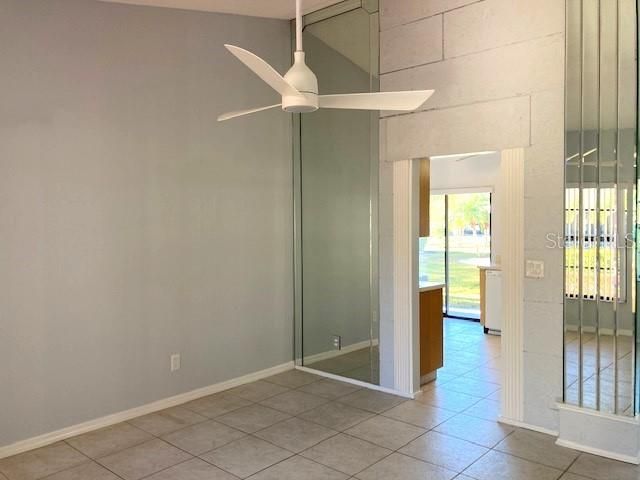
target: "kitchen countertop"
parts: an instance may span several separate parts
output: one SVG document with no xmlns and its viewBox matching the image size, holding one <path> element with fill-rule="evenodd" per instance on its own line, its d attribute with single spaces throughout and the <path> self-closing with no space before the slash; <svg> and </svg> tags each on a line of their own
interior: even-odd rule
<svg viewBox="0 0 640 480">
<path fill-rule="evenodd" d="M 443 283 L 431 282 L 419 282 L 419 292 L 423 292 L 435 290 L 444 288 L 445 284 Z"/>
<path fill-rule="evenodd" d="M 502 266 L 493 264 L 494 265 L 483 265 L 477 267 L 481 270 L 501 270 L 501 267 Z"/>
</svg>

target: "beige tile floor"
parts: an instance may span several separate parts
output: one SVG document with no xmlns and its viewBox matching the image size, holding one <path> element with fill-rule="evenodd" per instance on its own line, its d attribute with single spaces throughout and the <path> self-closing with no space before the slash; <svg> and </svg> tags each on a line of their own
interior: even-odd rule
<svg viewBox="0 0 640 480">
<path fill-rule="evenodd" d="M 256 480 L 336 480 L 349 478 L 364 480 L 446 480 L 454 478 L 484 480 L 615 480 L 640 479 L 640 468 L 558 447 L 551 436 L 497 424 L 500 378 L 499 337 L 485 336 L 477 323 L 454 320 L 445 320 L 445 365 L 437 381 L 426 386 L 416 400 L 408 400 L 298 371 L 292 371 L 124 423 L 0 461 L 0 480 L 230 480 L 241 478 Z"/>
</svg>

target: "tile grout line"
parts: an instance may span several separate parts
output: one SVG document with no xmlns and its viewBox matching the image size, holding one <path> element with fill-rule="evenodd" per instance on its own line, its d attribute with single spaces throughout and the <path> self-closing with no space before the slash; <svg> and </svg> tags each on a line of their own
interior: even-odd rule
<svg viewBox="0 0 640 480">
<path fill-rule="evenodd" d="M 191 457 L 182 461 L 142 477 L 137 480 L 143 480 L 157 474 L 188 462 L 197 459 L 205 462 L 213 467 L 223 471 L 236 478 L 240 478 L 235 475 L 222 468 L 207 461 L 200 456 L 203 455 L 241 439 L 251 435 L 238 429 L 236 429 L 228 425 L 218 422 L 219 423 L 240 432 L 244 434 L 244 437 L 239 438 L 226 443 L 216 448 L 203 453 L 199 455 L 195 455 L 157 436 L 155 438 L 165 443 L 170 446 L 175 448 L 190 456 Z M 179 431 L 190 426 L 185 427 L 171 432 L 167 432 L 167 434 Z M 205 422 L 200 422 L 189 426 L 201 424 Z M 257 404 L 255 401 L 253 405 Z M 245 408 L 244 406 L 239 408 Z"/>
<path fill-rule="evenodd" d="M 459 475 L 461 475 L 465 472 L 484 457 L 491 452 L 494 451 L 495 447 L 502 441 L 514 433 L 516 431 L 514 428 L 514 430 L 505 436 L 502 440 L 492 447 L 488 448 L 486 452 L 465 468 Z"/>
<path fill-rule="evenodd" d="M 562 475 L 567 472 L 569 467 L 564 471 L 555 467 L 545 464 L 523 457 L 516 455 L 510 452 L 506 452 L 498 449 L 497 448 L 504 440 L 515 433 L 520 428 L 515 428 L 501 440 L 491 447 L 486 447 L 488 446 L 478 444 L 472 441 L 453 435 L 437 431 L 435 426 L 432 430 L 437 433 L 471 443 L 487 449 L 485 453 L 479 457 L 461 472 L 457 476 L 465 474 L 463 472 L 469 468 L 490 452 L 493 451 L 531 463 L 553 469 L 557 470 Z M 456 416 L 464 414 L 468 416 L 473 416 L 465 413 L 466 410 L 463 411 L 458 413 Z M 493 392 L 482 399 L 485 400 L 496 392 Z M 576 461 L 580 454 L 572 461 L 571 465 Z M 480 418 L 484 420 L 488 420 L 480 417 L 473 417 L 476 418 Z M 470 408 L 478 403 L 478 402 L 469 407 Z"/>
<path fill-rule="evenodd" d="M 306 457 L 302 454 L 307 451 L 315 447 L 321 443 L 342 434 L 350 437 L 388 450 L 391 450 L 389 454 L 382 458 L 385 458 L 397 452 L 397 450 L 390 449 L 386 447 L 383 447 L 367 440 L 357 437 L 348 433 L 344 430 L 335 430 L 319 423 L 304 419 L 298 416 L 306 413 L 322 406 L 321 404 L 320 406 L 307 410 L 298 414 L 299 415 L 294 415 L 287 419 L 281 421 L 252 433 L 247 435 L 260 440 L 261 440 L 274 446 L 278 448 L 286 451 L 291 454 L 289 457 L 264 468 L 248 477 L 249 478 L 254 475 L 285 461 L 295 456 L 299 456 L 300 457 L 318 464 L 331 469 L 335 471 L 345 475 L 349 475 L 348 473 L 340 471 L 328 465 L 326 465 L 314 459 Z M 270 441 L 254 435 L 254 434 L 267 429 L 273 426 L 291 419 L 296 418 L 300 420 L 310 422 L 328 429 L 334 431 L 335 434 L 323 439 L 299 452 L 294 452 L 286 448 L 276 444 Z M 352 428 L 360 424 L 377 416 L 383 416 L 382 413 L 390 410 L 401 404 L 406 403 L 405 401 L 381 411 L 380 413 L 368 411 L 346 404 L 337 401 L 336 399 L 336 403 L 340 403 L 349 407 L 364 411 L 373 415 L 347 427 L 347 430 Z M 357 392 L 358 390 L 355 392 L 351 392 L 347 394 L 341 396 L 337 398 L 341 398 L 352 394 Z M 204 455 L 210 452 L 217 450 L 217 448 L 201 454 Z M 414 427 L 415 425 L 404 422 L 401 422 Z M 206 459 L 202 459 L 199 455 L 197 458 L 200 458 L 206 462 L 209 463 Z M 233 442 L 230 442 L 225 445 L 227 445 Z M 362 470 L 358 472 L 360 474 Z M 330 403 L 330 401 L 326 403 Z M 211 464 L 215 466 L 215 464 Z"/>
<path fill-rule="evenodd" d="M 453 471 L 445 467 L 431 463 L 421 459 L 405 454 L 399 451 L 419 438 L 427 434 L 429 432 L 434 430 L 432 429 L 426 429 L 422 428 L 426 431 L 409 441 L 402 445 L 396 449 L 388 449 L 392 451 L 388 455 L 376 462 L 363 469 L 355 474 L 354 477 L 359 474 L 368 469 L 381 462 L 392 455 L 397 453 L 397 454 L 409 457 L 424 463 L 444 469 L 448 471 Z M 378 414 L 378 416 L 383 416 L 382 414 Z M 416 426 L 411 424 L 407 425 Z M 389 409 L 384 411 L 391 410 Z"/>
<path fill-rule="evenodd" d="M 233 440 L 213 449 L 203 453 L 199 455 L 195 455 L 173 444 L 162 438 L 162 436 L 167 435 L 198 425 L 200 425 L 210 421 L 214 421 L 219 424 L 220 424 L 244 434 L 244 436 L 254 436 L 251 434 L 243 431 L 221 422 L 215 420 L 216 417 L 212 418 L 195 411 L 183 406 L 191 402 L 186 402 L 185 404 L 181 404 L 170 408 L 180 407 L 185 409 L 191 412 L 199 415 L 206 419 L 202 421 L 198 422 L 164 433 L 160 436 L 152 433 L 137 426 L 132 424 L 128 421 L 124 422 L 135 428 L 144 432 L 152 437 L 151 439 L 148 439 L 140 443 L 135 444 L 118 451 L 109 453 L 108 455 L 94 459 L 90 458 L 82 452 L 79 451 L 82 455 L 86 457 L 94 463 L 99 465 L 109 471 L 115 475 L 119 478 L 123 478 L 111 470 L 101 463 L 99 462 L 99 458 L 104 458 L 119 453 L 121 453 L 131 448 L 134 448 L 148 442 L 155 440 L 159 440 L 168 445 L 181 451 L 186 454 L 190 456 L 188 459 L 152 473 L 141 478 L 140 480 L 142 480 L 156 474 L 187 462 L 197 458 L 209 464 L 234 476 L 235 477 L 232 473 L 225 470 L 221 468 L 216 465 L 211 464 L 205 460 L 200 457 L 200 455 L 203 455 L 209 452 L 225 446 L 231 443 L 236 440 Z M 251 404 L 244 407 L 239 407 L 228 412 L 226 412 L 218 416 L 219 417 L 226 415 L 227 413 L 231 413 L 242 408 L 246 408 L 251 406 L 260 405 L 260 403 L 255 401 L 244 398 L 234 394 L 231 394 L 234 396 L 245 401 L 251 402 L 249 403 Z M 271 384 L 281 386 L 288 389 L 289 392 L 295 390 L 272 382 L 268 382 Z M 225 392 L 229 392 L 234 389 L 229 389 L 210 395 L 213 396 Z M 263 399 L 264 400 L 271 398 L 286 392 L 281 392 L 283 393 L 268 396 Z M 77 449 L 71 445 L 65 440 L 63 441 L 76 451 Z M 163 411 L 155 412 L 148 415 L 155 415 Z M 288 419 L 282 420 L 284 421 L 288 420 L 294 417 L 289 417 Z M 253 438 L 259 438 L 258 436 Z M 61 473 L 57 472 L 53 474 Z M 62 471 L 69 470 L 67 469 Z M 283 449 L 287 451 L 289 450 Z"/>
<path fill-rule="evenodd" d="M 462 381 L 473 380 L 498 386 L 498 390 L 481 397 L 470 396 L 478 399 L 461 411 L 453 411 L 439 405 L 435 405 L 414 400 L 419 405 L 444 411 L 452 414 L 450 417 L 427 428 L 418 424 L 388 416 L 388 412 L 399 406 L 413 401 L 401 399 L 397 404 L 373 412 L 344 402 L 344 398 L 363 390 L 362 388 L 330 398 L 300 390 L 304 387 L 324 380 L 320 378 L 306 384 L 294 387 L 264 380 L 273 385 L 277 385 L 286 389 L 286 391 L 265 397 L 258 401 L 250 400 L 231 393 L 232 396 L 247 401 L 248 405 L 234 409 L 216 416 L 210 417 L 185 406 L 188 402 L 170 408 L 181 407 L 204 418 L 204 420 L 161 434 L 167 435 L 208 422 L 214 422 L 243 434 L 241 438 L 233 440 L 201 454 L 195 455 L 186 451 L 162 438 L 162 436 L 156 435 L 126 421 L 130 426 L 148 434 L 151 438 L 99 458 L 103 458 L 141 445 L 156 439 L 181 451 L 188 455 L 188 459 L 142 477 L 144 479 L 197 458 L 202 461 L 235 477 L 234 474 L 206 460 L 201 456 L 247 438 L 254 438 L 274 446 L 288 454 L 286 458 L 272 464 L 252 474 L 250 478 L 265 470 L 295 457 L 299 457 L 345 475 L 349 478 L 353 478 L 396 453 L 423 463 L 440 468 L 455 474 L 452 478 L 457 478 L 492 451 L 517 459 L 534 464 L 557 470 L 562 475 L 567 472 L 583 454 L 578 454 L 567 467 L 563 470 L 498 449 L 499 445 L 516 432 L 524 429 L 515 428 L 492 446 L 480 445 L 473 441 L 436 430 L 439 426 L 457 417 L 464 416 L 488 422 L 492 422 L 490 420 L 467 413 L 469 409 L 492 396 L 501 388 L 500 384 L 472 377 L 466 377 L 471 371 L 452 375 L 450 381 Z M 356 473 L 352 475 L 325 464 L 312 458 L 302 455 L 319 444 L 341 435 L 355 439 L 389 450 L 387 455 Z M 428 433 L 433 432 L 452 438 L 478 445 L 487 450 L 464 469 L 457 473 L 449 467 L 432 463 L 411 455 L 400 452 L 405 447 Z M 318 425 L 330 431 L 331 435 L 307 447 L 299 452 L 295 452 L 257 436 L 255 434 L 294 418 L 306 422 Z M 380 417 L 424 430 L 424 432 L 395 449 L 386 447 L 348 433 L 346 431 L 376 417 Z M 251 433 L 246 432 L 218 420 L 221 417 L 241 409 L 257 406 L 256 405 L 284 413 L 289 417 L 266 427 L 261 428 Z M 335 403 L 366 412 L 371 415 L 342 430 L 335 429 L 314 421 L 300 417 L 309 412 L 322 407 L 331 403 Z M 324 400 L 323 403 L 293 415 L 288 412 L 259 403 L 274 397 L 296 391 Z M 68 439 L 63 442 L 93 463 L 97 464 L 114 474 L 117 478 L 123 478 L 97 461 L 68 443 Z M 443 390 L 452 394 L 469 395 L 465 393 L 447 389 L 445 385 L 433 385 L 429 391 Z M 494 368 L 487 363 L 501 357 L 496 356 L 478 365 L 472 369 L 487 368 Z M 40 478 L 44 479 L 54 475 L 75 468 L 86 463 L 85 462 Z M 230 389 L 210 395 L 214 396 L 234 389 Z"/>
<path fill-rule="evenodd" d="M 126 421 L 120 423 L 122 424 L 126 424 L 131 427 L 139 430 L 150 437 L 123 448 L 113 451 L 105 455 L 98 457 L 94 458 L 83 452 L 79 449 L 68 442 L 68 441 L 78 437 L 72 437 L 68 439 L 62 440 L 62 441 L 72 448 L 85 456 L 90 459 L 94 462 L 100 464 L 97 462 L 98 458 L 104 458 L 108 456 L 120 453 L 131 448 L 137 447 L 143 444 L 158 438 L 154 435 L 133 425 L 130 424 Z M 102 430 L 100 429 L 87 433 L 92 433 Z"/>
<path fill-rule="evenodd" d="M 458 439 L 460 438 L 448 434 L 436 431 L 435 428 L 449 420 L 464 413 L 465 412 L 455 412 L 439 407 L 428 405 L 424 405 L 454 413 L 451 417 L 439 423 L 428 429 L 422 426 L 403 421 L 403 420 L 385 416 L 384 414 L 396 407 L 408 402 L 409 401 L 401 402 L 397 405 L 390 407 L 379 412 L 373 412 L 375 415 L 356 424 L 357 425 L 373 418 L 377 417 L 381 417 L 393 420 L 413 427 L 417 427 L 426 431 L 413 439 L 396 449 L 391 449 L 358 437 L 351 434 L 346 431 L 339 432 L 352 438 L 372 444 L 385 449 L 390 450 L 390 453 L 379 460 L 361 470 L 354 475 L 353 478 L 367 469 L 382 461 L 395 453 L 411 458 L 416 460 L 451 472 L 456 474 L 454 478 L 462 474 L 441 465 L 434 464 L 419 458 L 404 453 L 399 451 L 414 441 L 432 431 L 445 436 Z M 460 440 L 475 444 L 488 450 L 484 454 L 473 462 L 477 461 L 489 452 L 493 450 L 504 438 L 491 447 L 487 447 L 465 439 L 460 439 Z M 306 451 L 327 440 L 336 436 L 334 435 L 300 452 L 298 455 L 305 457 L 301 454 Z M 473 404 L 469 408 L 485 398 L 483 397 Z M 512 430 L 505 438 L 513 433 L 516 430 Z M 489 396 L 496 392 L 491 392 L 488 396 Z M 457 394 L 462 392 L 453 392 Z M 348 428 L 354 428 L 354 425 Z M 322 464 L 325 466 L 332 468 L 332 467 Z M 345 472 L 340 472 L 343 473 L 350 475 Z"/>
<path fill-rule="evenodd" d="M 188 454 L 192 456 L 191 457 L 175 464 L 162 469 L 144 476 L 136 480 L 143 480 L 148 478 L 154 475 L 156 475 L 175 467 L 182 465 L 188 462 L 198 458 L 198 457 Z M 189 452 L 184 452 L 187 453 Z"/>
<path fill-rule="evenodd" d="M 74 450 L 88 459 L 90 461 L 87 463 L 94 463 L 105 469 L 113 474 L 118 478 L 122 479 L 122 477 L 103 465 L 96 461 L 97 460 L 90 457 L 83 452 L 79 450 L 65 440 L 62 442 L 64 443 Z M 71 470 L 78 467 L 83 464 L 81 464 L 59 471 L 47 476 L 42 478 L 41 480 L 45 480 L 45 479 L 57 474 Z"/>
</svg>

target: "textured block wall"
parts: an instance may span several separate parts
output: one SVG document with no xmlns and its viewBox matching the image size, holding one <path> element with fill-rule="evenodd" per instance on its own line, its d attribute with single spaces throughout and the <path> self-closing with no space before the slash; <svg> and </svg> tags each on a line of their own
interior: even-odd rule
<svg viewBox="0 0 640 480">
<path fill-rule="evenodd" d="M 381 327 L 384 331 L 392 321 L 390 304 L 393 267 L 389 259 L 393 238 L 391 203 L 391 161 L 435 155 L 525 147 L 525 258 L 545 261 L 545 279 L 524 279 L 524 422 L 553 430 L 557 428 L 555 402 L 562 397 L 562 321 L 563 261 L 562 250 L 548 248 L 547 234 L 562 232 L 563 221 L 564 35 L 564 1 L 557 0 L 381 0 L 380 16 L 381 34 L 381 90 L 433 88 L 437 91 L 421 111 L 408 114 L 387 113 L 381 118 L 381 183 L 380 238 L 381 260 Z M 392 372 L 382 364 L 382 379 L 388 383 Z"/>
</svg>

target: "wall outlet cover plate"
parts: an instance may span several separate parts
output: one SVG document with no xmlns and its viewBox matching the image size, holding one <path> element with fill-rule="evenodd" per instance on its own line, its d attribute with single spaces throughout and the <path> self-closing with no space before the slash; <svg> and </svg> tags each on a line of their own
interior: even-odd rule
<svg viewBox="0 0 640 480">
<path fill-rule="evenodd" d="M 170 362 L 171 372 L 175 372 L 181 368 L 181 358 L 180 354 L 172 354 L 170 358 Z"/>
</svg>

